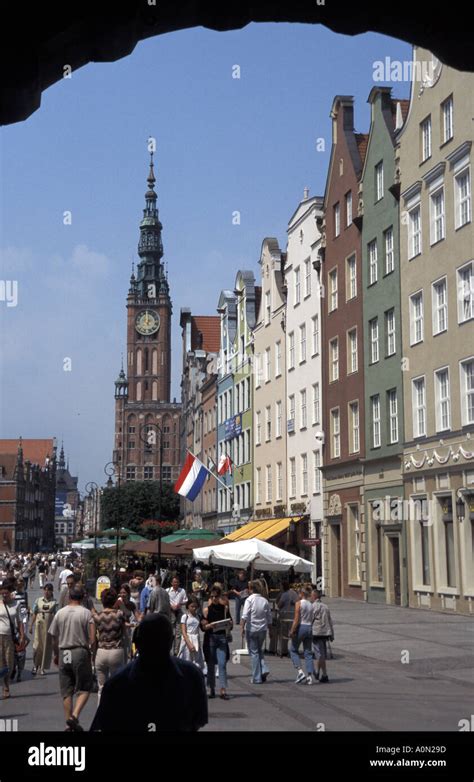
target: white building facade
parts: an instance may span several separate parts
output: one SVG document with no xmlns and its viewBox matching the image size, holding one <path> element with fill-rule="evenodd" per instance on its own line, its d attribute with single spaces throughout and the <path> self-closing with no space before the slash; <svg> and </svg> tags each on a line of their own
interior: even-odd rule
<svg viewBox="0 0 474 782">
<path fill-rule="evenodd" d="M 312 546 L 301 551 L 301 555 L 308 557 L 308 550 L 312 552 L 314 567 L 312 575 L 313 581 L 323 588 L 322 553 L 323 494 L 321 466 L 323 441 L 321 392 L 322 388 L 321 335 L 321 302 L 323 289 L 320 283 L 317 258 L 320 241 L 320 233 L 317 226 L 317 219 L 321 220 L 323 199 L 319 197 L 310 197 L 306 188 L 304 197 L 289 222 L 285 279 L 287 300 L 286 311 L 286 371 L 287 493 L 286 502 L 289 515 L 308 517 L 308 539 L 312 541 Z"/>
</svg>

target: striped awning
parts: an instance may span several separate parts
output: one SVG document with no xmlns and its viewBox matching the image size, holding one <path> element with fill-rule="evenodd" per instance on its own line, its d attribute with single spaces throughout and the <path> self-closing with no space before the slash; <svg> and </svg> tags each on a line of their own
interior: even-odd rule
<svg viewBox="0 0 474 782">
<path fill-rule="evenodd" d="M 232 542 L 256 538 L 260 540 L 267 541 L 288 529 L 291 522 L 298 523 L 302 521 L 305 517 L 301 516 L 299 517 L 279 518 L 275 518 L 258 521 L 252 521 L 234 531 L 222 539 L 222 543 L 227 542 Z"/>
</svg>

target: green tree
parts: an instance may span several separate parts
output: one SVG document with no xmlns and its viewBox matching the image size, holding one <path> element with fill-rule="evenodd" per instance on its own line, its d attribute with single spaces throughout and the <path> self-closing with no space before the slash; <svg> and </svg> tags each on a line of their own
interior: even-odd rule
<svg viewBox="0 0 474 782">
<path fill-rule="evenodd" d="M 102 528 L 116 527 L 119 519 L 121 527 L 129 528 L 135 532 L 151 539 L 156 538 L 156 533 L 151 529 L 147 531 L 140 527 L 143 521 L 153 519 L 174 522 L 178 520 L 180 512 L 180 505 L 179 496 L 174 492 L 172 483 L 162 483 L 161 518 L 158 518 L 159 496 L 159 481 L 130 481 L 114 487 L 104 489 L 102 497 Z"/>
</svg>

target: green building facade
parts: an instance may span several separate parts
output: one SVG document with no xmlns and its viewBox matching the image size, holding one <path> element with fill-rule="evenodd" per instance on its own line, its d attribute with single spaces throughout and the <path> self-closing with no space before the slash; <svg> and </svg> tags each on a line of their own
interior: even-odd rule
<svg viewBox="0 0 474 782">
<path fill-rule="evenodd" d="M 399 185 L 395 168 L 394 141 L 395 132 L 403 123 L 408 101 L 393 100 L 390 88 L 377 87 L 371 90 L 368 100 L 371 106 L 371 122 L 368 146 L 361 182 L 361 197 L 357 219 L 362 221 L 362 274 L 364 326 L 365 434 L 366 448 L 364 490 L 364 504 L 366 539 L 367 598 L 369 602 L 408 605 L 407 541 L 401 470 L 404 434 L 403 407 L 400 275 Z"/>
</svg>

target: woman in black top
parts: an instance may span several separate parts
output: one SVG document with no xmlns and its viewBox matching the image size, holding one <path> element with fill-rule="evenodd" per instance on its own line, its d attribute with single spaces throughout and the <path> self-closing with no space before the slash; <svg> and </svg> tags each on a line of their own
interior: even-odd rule
<svg viewBox="0 0 474 782">
<path fill-rule="evenodd" d="M 209 698 L 215 698 L 215 666 L 218 665 L 219 672 L 220 696 L 223 700 L 228 700 L 227 690 L 227 674 L 226 665 L 230 655 L 225 629 L 218 630 L 214 628 L 214 623 L 226 619 L 230 619 L 229 607 L 222 598 L 222 591 L 215 587 L 211 590 L 208 606 L 204 609 L 201 624 L 204 634 L 204 640 L 203 649 L 208 669 L 207 678 L 210 691 Z"/>
</svg>

